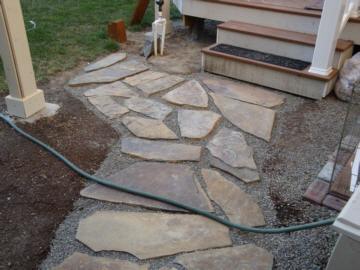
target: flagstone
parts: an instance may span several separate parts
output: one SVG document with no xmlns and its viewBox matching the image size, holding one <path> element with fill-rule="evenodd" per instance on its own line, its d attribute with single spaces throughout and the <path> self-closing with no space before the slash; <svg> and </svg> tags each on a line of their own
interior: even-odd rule
<svg viewBox="0 0 360 270">
<path fill-rule="evenodd" d="M 230 166 L 226 164 L 220 160 L 211 156 L 210 155 L 209 160 L 211 167 L 217 168 L 233 176 L 246 183 L 251 183 L 260 181 L 260 177 L 259 173 L 255 170 L 252 170 L 248 168 L 235 168 Z"/>
<path fill-rule="evenodd" d="M 146 96 L 150 96 L 151 95 L 168 89 L 184 81 L 185 79 L 181 77 L 173 75 L 169 75 L 169 76 L 162 77 L 154 80 L 143 82 L 137 85 L 136 87 L 143 91 Z"/>
<path fill-rule="evenodd" d="M 162 120 L 166 118 L 172 111 L 172 108 L 162 103 L 152 100 L 144 98 L 137 97 L 133 97 L 125 101 L 125 106 L 126 106 L 131 110 L 145 115 L 156 119 Z"/>
<path fill-rule="evenodd" d="M 158 72 L 149 70 L 144 72 L 127 78 L 122 81 L 132 86 L 136 86 L 139 84 L 144 83 L 167 76 L 169 75 L 166 73 Z"/>
<path fill-rule="evenodd" d="M 244 167 L 252 169 L 256 169 L 256 165 L 253 158 L 253 151 L 252 147 L 248 146 L 244 137 L 242 133 L 224 127 L 217 133 L 207 145 L 207 147 L 212 155 L 220 159 L 229 165 L 233 167 Z"/>
<path fill-rule="evenodd" d="M 262 106 L 271 108 L 272 107 L 278 106 L 284 103 L 284 97 L 269 91 L 257 86 L 245 83 L 236 83 L 225 80 L 213 79 L 206 79 L 202 81 L 211 91 L 217 94 L 231 98 L 250 103 L 255 104 Z"/>
<path fill-rule="evenodd" d="M 61 264 L 52 270 L 78 270 L 82 269 L 87 270 L 120 270 L 118 269 L 125 270 L 145 270 L 149 269 L 149 265 L 139 265 L 135 263 L 123 260 L 112 259 L 103 257 L 94 257 L 81 253 L 75 252 L 69 257 Z"/>
<path fill-rule="evenodd" d="M 208 108 L 208 96 L 206 92 L 200 84 L 200 83 L 195 80 L 190 81 L 185 83 L 181 86 L 171 91 L 162 97 L 164 99 L 171 103 L 179 105 L 188 105 L 196 107 L 204 108 Z"/>
<path fill-rule="evenodd" d="M 94 96 L 114 96 L 128 98 L 138 96 L 138 94 L 132 90 L 123 83 L 120 81 L 118 81 L 113 83 L 107 84 L 87 91 L 83 94 L 87 97 Z"/>
<path fill-rule="evenodd" d="M 107 178 L 114 183 L 131 188 L 154 194 L 163 196 L 188 205 L 208 211 L 213 211 L 211 203 L 195 176 L 193 171 L 190 166 L 185 165 L 149 162 L 139 162 Z M 168 210 L 185 211 L 185 210 L 163 203 L 153 200 L 137 196 L 122 192 L 96 184 L 94 184 L 82 190 L 80 195 L 89 198 L 118 203 L 123 203 L 131 205 L 140 205 L 146 207 Z"/>
<path fill-rule="evenodd" d="M 269 270 L 273 269 L 273 255 L 267 251 L 252 244 L 248 244 L 246 245 L 203 251 L 199 251 L 187 254 L 180 255 L 175 259 L 175 263 L 180 264 L 188 270 L 218 270 L 223 269 L 230 270 Z"/>
<path fill-rule="evenodd" d="M 259 206 L 251 196 L 247 194 L 243 191 L 238 186 L 224 178 L 219 172 L 212 170 L 206 169 L 202 169 L 202 175 L 206 184 L 208 193 L 211 199 L 215 201 L 223 210 L 231 222 L 253 227 L 265 225 L 265 220 L 262 211 Z"/>
<path fill-rule="evenodd" d="M 100 69 L 111 66 L 112 65 L 122 61 L 125 59 L 126 59 L 127 55 L 126 53 L 118 52 L 119 53 L 114 53 L 109 55 L 102 59 L 94 63 L 90 64 L 83 69 L 87 72 L 89 72 L 94 71 Z"/>
<path fill-rule="evenodd" d="M 161 120 L 157 120 L 145 118 L 137 117 L 132 117 L 128 116 L 123 118 L 122 122 L 135 136 L 143 138 L 154 139 L 176 139 L 178 138 L 176 134 L 164 124 Z"/>
<path fill-rule="evenodd" d="M 129 112 L 129 110 L 125 107 L 121 105 L 111 98 L 112 97 L 106 96 L 93 96 L 88 98 L 89 102 L 95 106 L 98 110 L 108 117 L 112 119 L 119 117 Z"/>
<path fill-rule="evenodd" d="M 100 211 L 80 221 L 76 237 L 81 242 L 96 252 L 103 251 L 114 251 L 127 252 L 141 259 L 148 259 L 171 255 L 179 253 L 211 248 L 228 246 L 232 244 L 229 234 L 229 229 L 222 225 L 213 221 L 197 215 L 171 214 L 140 212 L 128 212 Z"/>
<path fill-rule="evenodd" d="M 215 127 L 221 118 L 221 115 L 210 111 L 185 110 L 184 110 L 178 110 L 178 121 L 182 137 L 192 138 L 197 139 L 201 139 L 209 135 Z"/>
<path fill-rule="evenodd" d="M 222 113 L 225 118 L 226 118 L 236 126 L 246 132 L 270 142 L 272 130 L 274 124 L 275 118 L 275 111 L 256 105 L 250 104 L 225 97 L 211 93 L 211 95 L 216 105 Z"/>
<path fill-rule="evenodd" d="M 128 61 L 116 64 L 109 67 L 79 75 L 70 81 L 69 84 L 71 86 L 78 86 L 87 84 L 100 83 L 110 83 L 144 71 L 148 69 L 145 65 L 137 61 L 131 60 L 133 61 Z"/>
<path fill-rule="evenodd" d="M 133 156 L 149 160 L 170 161 L 199 161 L 201 154 L 201 147 L 197 146 L 167 142 L 147 140 L 135 138 L 123 138 L 121 144 L 122 152 Z"/>
</svg>

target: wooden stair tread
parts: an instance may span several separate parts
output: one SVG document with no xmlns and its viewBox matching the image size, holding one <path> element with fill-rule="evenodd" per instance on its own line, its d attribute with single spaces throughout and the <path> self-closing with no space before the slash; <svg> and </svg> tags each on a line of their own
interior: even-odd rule
<svg viewBox="0 0 360 270">
<path fill-rule="evenodd" d="M 220 29 L 259 36 L 280 40 L 295 43 L 308 45 L 315 46 L 316 42 L 316 35 L 302 33 L 269 27 L 259 26 L 260 25 L 251 24 L 235 21 L 229 21 L 218 25 L 219 30 Z M 344 51 L 350 48 L 353 44 L 353 42 L 339 39 L 337 43 L 336 50 L 339 51 Z"/>
<path fill-rule="evenodd" d="M 212 50 L 212 48 L 218 45 L 219 44 L 215 44 L 208 47 L 202 49 L 202 53 L 213 56 L 215 56 L 227 59 L 259 66 L 283 72 L 294 74 L 299 76 L 302 77 L 310 78 L 316 80 L 324 81 L 328 81 L 332 79 L 337 75 L 338 71 L 337 69 L 333 69 L 331 73 L 329 75 L 325 76 L 320 75 L 312 73 L 309 72 L 308 69 L 302 70 L 293 69 L 285 67 L 267 63 L 260 61 L 255 60 L 248 58 L 233 55 L 225 53 Z"/>
</svg>

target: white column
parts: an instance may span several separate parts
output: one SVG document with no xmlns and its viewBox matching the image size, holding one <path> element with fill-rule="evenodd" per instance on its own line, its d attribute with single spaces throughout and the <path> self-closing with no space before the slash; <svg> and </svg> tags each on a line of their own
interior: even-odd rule
<svg viewBox="0 0 360 270">
<path fill-rule="evenodd" d="M 329 75 L 332 70 L 333 60 L 335 52 L 337 41 L 340 34 L 339 32 L 341 27 L 343 17 L 346 5 L 347 0 L 325 0 L 324 7 L 322 13 L 320 24 L 319 28 L 311 67 L 310 72 L 322 75 Z"/>
<path fill-rule="evenodd" d="M 360 0 L 350 0 L 350 4 L 351 2 L 353 6 L 353 11 L 351 13 L 351 17 L 352 17 L 356 18 L 360 16 L 360 9 L 359 11 L 360 4 Z"/>
<path fill-rule="evenodd" d="M 162 9 L 163 17 L 167 20 L 166 29 L 166 34 L 168 34 L 172 32 L 172 26 L 170 14 L 171 2 L 171 0 L 164 0 L 164 4 Z M 155 3 L 155 20 L 159 19 L 158 18 L 158 6 L 156 3 L 156 1 L 154 1 Z"/>
<path fill-rule="evenodd" d="M 43 91 L 37 89 L 28 42 L 25 27 L 21 6 L 19 0 L 0 0 L 0 45 L 1 55 L 4 65 L 7 82 L 9 87 L 10 95 L 6 97 L 7 110 L 12 115 L 23 118 L 27 118 L 45 108 L 45 101 Z"/>
</svg>

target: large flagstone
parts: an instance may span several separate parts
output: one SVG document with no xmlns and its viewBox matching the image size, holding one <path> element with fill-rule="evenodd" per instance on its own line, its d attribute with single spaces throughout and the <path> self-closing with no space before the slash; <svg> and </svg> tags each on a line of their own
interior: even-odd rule
<svg viewBox="0 0 360 270">
<path fill-rule="evenodd" d="M 171 103 L 179 105 L 186 105 L 203 108 L 208 108 L 208 96 L 206 92 L 200 84 L 196 80 L 192 80 L 185 83 L 181 86 L 171 91 L 162 97 L 164 99 Z"/>
<path fill-rule="evenodd" d="M 254 199 L 243 191 L 236 185 L 223 177 L 219 172 L 212 170 L 206 169 L 202 169 L 202 175 L 206 184 L 208 193 L 211 199 L 215 201 L 223 210 L 229 219 L 231 221 L 235 223 L 253 227 L 257 226 L 261 226 L 265 225 L 264 217 L 262 211 Z"/>
<path fill-rule="evenodd" d="M 162 103 L 152 100 L 144 98 L 137 97 L 133 97 L 125 101 L 125 106 L 126 106 L 131 110 L 142 114 L 156 119 L 162 120 L 166 118 L 172 111 L 172 108 Z"/>
<path fill-rule="evenodd" d="M 164 77 L 163 77 L 149 81 L 143 82 L 137 85 L 136 87 L 143 91 L 146 96 L 150 96 L 151 95 L 168 89 L 184 81 L 185 79 L 181 77 L 173 75 L 169 75 Z"/>
<path fill-rule="evenodd" d="M 121 105 L 111 98 L 112 97 L 106 96 L 93 96 L 88 98 L 89 102 L 95 106 L 98 110 L 108 117 L 112 119 L 120 117 L 130 111 L 125 107 Z"/>
<path fill-rule="evenodd" d="M 136 86 L 140 84 L 144 83 L 161 78 L 170 75 L 166 73 L 165 73 L 148 70 L 139 74 L 133 75 L 135 76 L 128 77 L 122 81 L 132 86 Z"/>
<path fill-rule="evenodd" d="M 216 94 L 222 95 L 231 98 L 250 103 L 255 104 L 262 106 L 271 108 L 272 107 L 278 106 L 284 103 L 284 97 L 277 94 L 271 92 L 260 87 L 245 83 L 236 83 L 225 80 L 215 79 L 206 79 L 202 81 L 210 90 Z"/>
<path fill-rule="evenodd" d="M 149 265 L 138 265 L 138 264 L 123 260 L 112 259 L 103 257 L 94 257 L 81 253 L 75 252 L 69 257 L 61 264 L 52 270 L 145 270 L 149 269 Z"/>
<path fill-rule="evenodd" d="M 181 255 L 175 259 L 175 263 L 182 265 L 188 270 L 259 270 L 269 270 L 273 269 L 273 255 L 267 251 L 252 244 L 245 245 L 204 251 L 200 251 Z"/>
<path fill-rule="evenodd" d="M 146 140 L 142 139 L 127 137 L 129 138 L 123 138 L 121 142 L 121 150 L 122 152 L 130 155 L 148 160 L 169 161 L 199 161 L 201 154 L 201 147 L 197 146 L 182 144 L 159 141 Z"/>
<path fill-rule="evenodd" d="M 103 251 L 118 251 L 127 252 L 141 259 L 147 259 L 171 255 L 183 252 L 219 247 L 223 247 L 231 245 L 231 241 L 228 228 L 215 222 L 200 216 L 179 214 L 169 214 L 141 212 L 128 212 L 100 211 L 80 221 L 76 237 L 81 242 L 96 252 Z"/>
<path fill-rule="evenodd" d="M 139 117 L 132 117 L 128 116 L 123 118 L 122 122 L 135 136 L 143 138 L 154 139 L 178 139 L 177 135 L 170 129 L 160 120 L 151 119 Z"/>
<path fill-rule="evenodd" d="M 118 81 L 113 83 L 107 84 L 87 91 L 83 94 L 87 97 L 96 96 L 114 96 L 128 98 L 138 96 L 138 94 L 132 90 L 123 83 L 120 81 Z"/>
<path fill-rule="evenodd" d="M 219 95 L 213 93 L 209 95 L 211 95 L 216 105 L 222 113 L 225 118 L 226 118 L 236 126 L 246 132 L 254 135 L 267 141 L 270 141 L 273 127 L 275 119 L 275 111 L 260 106 L 247 103 L 239 101 Z"/>
<path fill-rule="evenodd" d="M 100 69 L 111 66 L 112 65 L 122 61 L 125 59 L 126 59 L 127 55 L 126 53 L 118 52 L 119 53 L 114 53 L 109 55 L 102 59 L 94 63 L 90 64 L 83 69 L 87 72 L 89 72 L 94 71 Z"/>
<path fill-rule="evenodd" d="M 210 111 L 186 110 L 178 110 L 178 121 L 182 137 L 198 139 L 201 139 L 209 135 L 215 127 L 221 118 L 221 115 Z"/>
<path fill-rule="evenodd" d="M 70 86 L 78 86 L 87 84 L 100 83 L 108 83 L 113 82 L 144 71 L 148 69 L 145 65 L 137 61 L 133 60 L 132 61 L 128 61 L 116 64 L 109 67 L 98 70 L 80 75 L 71 80 L 69 83 Z"/>
<path fill-rule="evenodd" d="M 201 187 L 190 166 L 185 165 L 149 162 L 139 162 L 107 178 L 114 183 L 131 188 L 154 194 L 163 196 L 182 203 L 208 211 L 213 211 L 210 201 Z M 122 192 L 96 184 L 94 184 L 82 190 L 81 195 L 89 198 L 118 203 L 123 203 L 133 205 L 140 205 L 145 207 L 156 208 L 167 210 L 186 211 L 176 207 L 149 199 Z"/>
</svg>

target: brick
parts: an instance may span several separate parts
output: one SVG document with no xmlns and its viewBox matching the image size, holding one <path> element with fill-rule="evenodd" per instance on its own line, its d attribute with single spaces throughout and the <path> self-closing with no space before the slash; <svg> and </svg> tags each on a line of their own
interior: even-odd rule
<svg viewBox="0 0 360 270">
<path fill-rule="evenodd" d="M 321 204 L 325 197 L 328 193 L 330 185 L 330 184 L 322 180 L 317 179 L 311 184 L 303 196 L 304 198 L 305 199 L 318 204 Z"/>
<path fill-rule="evenodd" d="M 322 204 L 327 207 L 334 210 L 341 211 L 345 205 L 346 203 L 346 201 L 337 197 L 336 197 L 332 195 L 327 195 L 323 201 L 323 203 Z"/>
</svg>

